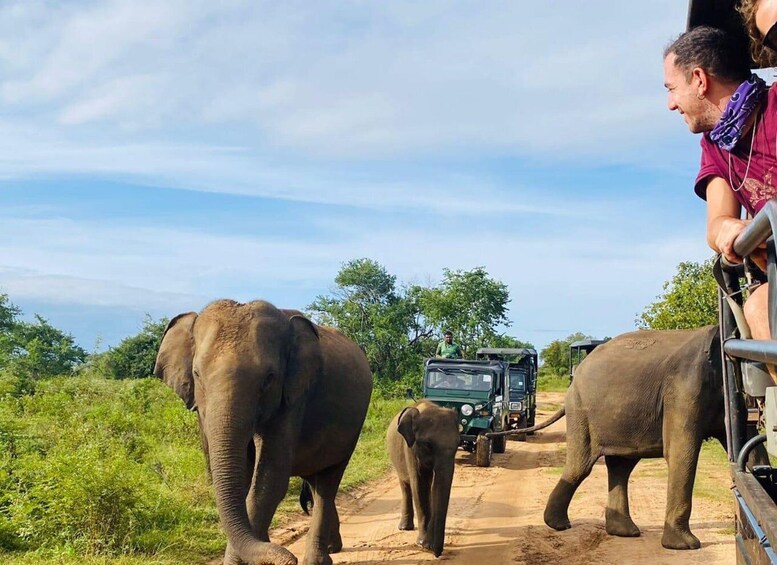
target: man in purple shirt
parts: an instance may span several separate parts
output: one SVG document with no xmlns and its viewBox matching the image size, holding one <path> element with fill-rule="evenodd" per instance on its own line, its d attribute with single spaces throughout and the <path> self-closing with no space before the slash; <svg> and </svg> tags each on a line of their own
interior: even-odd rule
<svg viewBox="0 0 777 565">
<path fill-rule="evenodd" d="M 664 51 L 664 79 L 668 94 L 668 108 L 682 114 L 691 132 L 702 133 L 701 146 L 702 150 L 701 165 L 695 184 L 695 192 L 707 202 L 707 241 L 710 247 L 734 263 L 743 261 L 733 250 L 733 242 L 749 221 L 741 218 L 742 209 L 752 216 L 777 192 L 777 89 L 767 87 L 759 77 L 750 73 L 748 53 L 723 31 L 708 27 L 697 27 L 681 35 Z M 770 339 L 767 303 L 767 284 L 753 290 L 745 304 L 745 315 L 754 339 Z"/>
</svg>

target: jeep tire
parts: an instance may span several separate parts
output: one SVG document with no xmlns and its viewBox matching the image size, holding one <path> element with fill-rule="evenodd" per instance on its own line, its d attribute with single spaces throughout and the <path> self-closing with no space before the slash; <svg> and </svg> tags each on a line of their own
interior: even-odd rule
<svg viewBox="0 0 777 565">
<path fill-rule="evenodd" d="M 475 453 L 476 457 L 476 465 L 479 467 L 489 467 L 491 463 L 491 459 L 493 444 L 490 438 L 482 434 L 477 437 Z"/>
</svg>

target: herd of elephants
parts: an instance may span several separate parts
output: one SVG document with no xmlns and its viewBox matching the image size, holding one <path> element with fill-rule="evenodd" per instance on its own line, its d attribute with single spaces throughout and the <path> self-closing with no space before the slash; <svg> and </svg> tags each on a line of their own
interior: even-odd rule
<svg viewBox="0 0 777 565">
<path fill-rule="evenodd" d="M 202 445 L 214 488 L 220 520 L 228 540 L 224 565 L 296 564 L 298 559 L 282 546 L 269 542 L 268 530 L 277 507 L 286 494 L 291 476 L 300 476 L 309 484 L 314 504 L 303 564 L 332 564 L 331 554 L 343 548 L 335 496 L 365 420 L 372 389 L 372 374 L 361 347 L 334 328 L 316 325 L 298 311 L 278 309 L 264 300 L 245 303 L 219 299 L 200 311 L 175 316 L 166 327 L 153 372 L 177 392 L 188 408 L 198 413 Z M 563 474 L 549 496 L 544 515 L 545 524 L 559 531 L 571 527 L 567 509 L 576 490 L 602 455 L 608 471 L 609 495 L 605 517 L 607 534 L 639 537 L 640 531 L 629 514 L 628 478 L 640 458 L 666 457 L 669 473 L 663 546 L 672 549 L 696 549 L 701 545 L 689 528 L 695 473 L 702 440 L 713 437 L 725 444 L 721 359 L 717 326 L 691 330 L 646 330 L 620 335 L 594 350 L 578 368 L 563 407 L 550 421 L 567 416 L 567 454 Z M 387 447 L 402 489 L 399 529 L 418 529 L 417 544 L 439 556 L 443 550 L 445 523 L 459 442 L 458 413 L 423 400 L 395 415 L 387 431 Z"/>
</svg>

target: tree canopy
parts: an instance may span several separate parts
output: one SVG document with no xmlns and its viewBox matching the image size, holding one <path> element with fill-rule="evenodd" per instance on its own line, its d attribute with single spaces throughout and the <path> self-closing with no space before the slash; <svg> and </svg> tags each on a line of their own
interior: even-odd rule
<svg viewBox="0 0 777 565">
<path fill-rule="evenodd" d="M 101 361 L 102 371 L 106 377 L 116 379 L 131 379 L 144 378 L 152 375 L 155 360 L 168 321 L 166 318 L 156 321 L 147 315 L 142 328 L 138 334 L 126 338 L 102 355 Z"/>
<path fill-rule="evenodd" d="M 701 263 L 691 262 L 683 262 L 678 265 L 677 271 L 670 281 L 664 282 L 663 293 L 657 297 L 657 300 L 645 308 L 636 321 L 638 327 L 654 329 L 682 329 L 695 328 L 718 323 L 717 285 L 712 274 L 713 258 Z"/>
<path fill-rule="evenodd" d="M 576 332 L 561 340 L 555 340 L 550 343 L 541 351 L 542 365 L 543 370 L 559 375 L 568 375 L 570 359 L 570 344 L 576 341 L 588 339 L 593 339 L 592 336 L 587 335 L 580 332 Z"/>
<path fill-rule="evenodd" d="M 34 322 L 20 321 L 21 310 L 10 302 L 7 295 L 0 293 L 0 368 L 9 367 L 34 379 L 44 377 L 71 373 L 74 368 L 84 362 L 87 357 L 86 351 L 76 344 L 72 336 L 54 327 L 44 318 L 36 314 Z"/>
<path fill-rule="evenodd" d="M 483 267 L 465 271 L 444 270 L 441 284 L 432 287 L 408 284 L 399 286 L 395 277 L 373 259 L 360 258 L 345 263 L 335 278 L 335 286 L 329 295 L 319 295 L 306 309 L 317 322 L 337 327 L 362 347 L 378 380 L 397 381 L 409 375 L 418 376 L 424 358 L 432 356 L 443 331 L 450 330 L 467 357 L 472 357 L 479 346 L 531 346 L 499 331 L 499 327 L 508 327 L 507 310 L 509 292 L 505 284 L 490 277 Z"/>
</svg>

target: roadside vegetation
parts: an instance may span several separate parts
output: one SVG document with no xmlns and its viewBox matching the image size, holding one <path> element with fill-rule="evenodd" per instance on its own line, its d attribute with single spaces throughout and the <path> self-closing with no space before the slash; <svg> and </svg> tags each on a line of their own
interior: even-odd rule
<svg viewBox="0 0 777 565">
<path fill-rule="evenodd" d="M 89 354 L 69 336 L 38 315 L 32 322 L 21 320 L 21 311 L 0 293 L 0 563 L 120 564 L 202 562 L 222 552 L 225 546 L 199 443 L 196 415 L 187 411 L 175 394 L 150 374 L 167 320 L 147 320 L 140 332 L 105 352 Z M 409 402 L 404 396 L 407 387 L 419 393 L 423 359 L 431 356 L 443 331 L 450 328 L 468 358 L 481 346 L 529 347 L 533 345 L 506 334 L 509 293 L 506 285 L 490 277 L 482 267 L 467 271 L 444 271 L 440 285 L 424 286 L 400 283 L 379 264 L 366 258 L 344 263 L 330 294 L 318 296 L 305 310 L 316 321 L 337 326 L 364 348 L 373 371 L 375 390 L 361 438 L 342 483 L 345 491 L 383 475 L 389 467 L 383 438 L 390 418 Z M 679 275 L 665 286 L 665 294 L 645 311 L 642 326 L 667 323 L 663 312 L 671 309 L 677 319 L 698 320 L 690 315 L 682 317 L 683 308 L 695 308 L 694 286 L 683 282 L 697 274 L 692 265 L 681 266 Z M 569 342 L 591 337 L 577 332 L 542 349 L 539 391 L 563 391 L 568 387 Z M 277 518 L 298 512 L 299 480 L 293 480 Z M 678 288 L 686 297 L 675 301 Z"/>
</svg>

